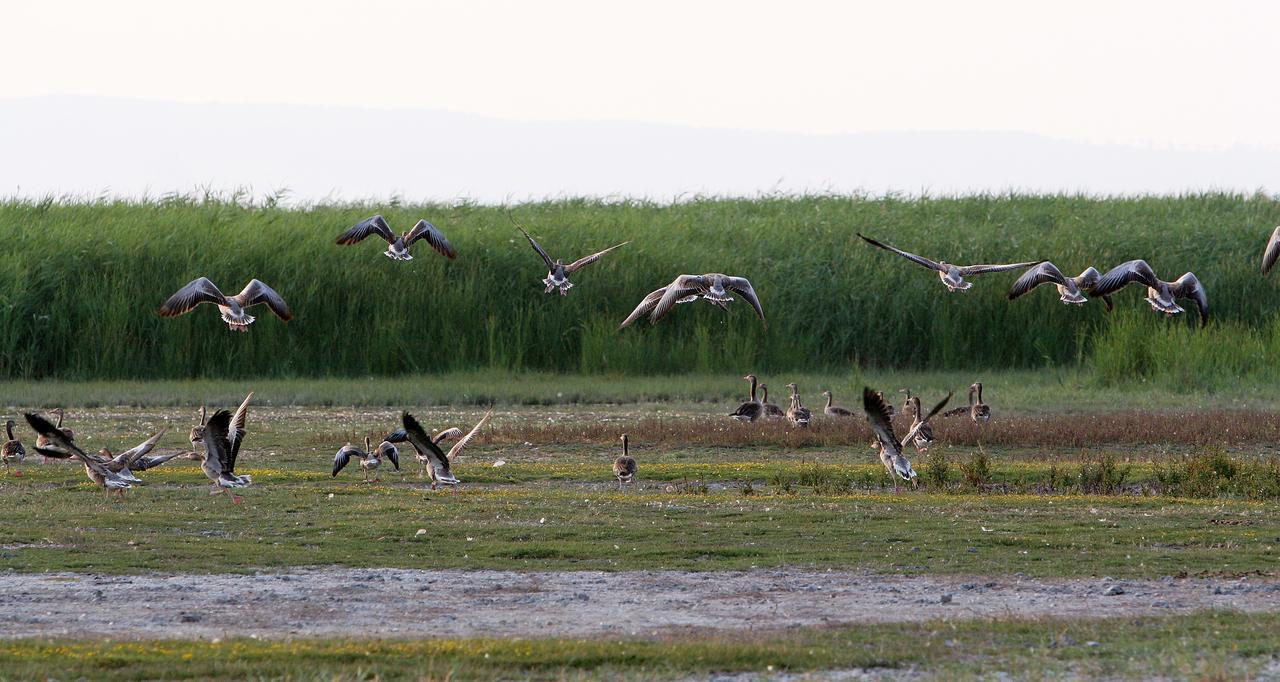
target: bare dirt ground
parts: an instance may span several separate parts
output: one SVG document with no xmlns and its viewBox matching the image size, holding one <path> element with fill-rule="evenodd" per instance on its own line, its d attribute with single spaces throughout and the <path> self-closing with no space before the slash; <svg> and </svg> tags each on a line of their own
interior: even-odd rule
<svg viewBox="0 0 1280 682">
<path fill-rule="evenodd" d="M 1256 612 L 1280 610 L 1280 581 L 1258 578 L 1130 580 L 1089 579 L 1041 580 L 1010 576 L 996 577 L 882 576 L 865 573 L 764 570 L 721 572 L 545 572 L 377 570 L 313 568 L 254 574 L 112 576 L 68 573 L 0 575 L 0 637 L 108 637 L 120 639 L 325 636 L 330 635 L 400 638 L 429 637 L 662 636 L 689 629 L 768 630 L 797 626 L 1000 617 L 1114 617 L 1182 613 L 1214 608 Z"/>
</svg>

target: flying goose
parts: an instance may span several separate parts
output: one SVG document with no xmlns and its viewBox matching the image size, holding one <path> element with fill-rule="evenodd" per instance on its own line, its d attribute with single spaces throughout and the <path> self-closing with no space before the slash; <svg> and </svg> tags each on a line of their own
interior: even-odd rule
<svg viewBox="0 0 1280 682">
<path fill-rule="evenodd" d="M 223 320 L 232 331 L 248 332 L 248 327 L 256 320 L 244 311 L 251 306 L 265 303 L 270 311 L 286 323 L 294 317 L 287 303 L 278 293 L 258 279 L 252 279 L 239 294 L 227 298 L 207 277 L 201 277 L 189 283 L 170 297 L 157 311 L 161 317 L 175 317 L 191 311 L 201 303 L 211 303 L 218 306 Z"/>
<path fill-rule="evenodd" d="M 964 277 L 970 277 L 980 274 L 1018 269 L 1036 265 L 1041 261 L 994 265 L 975 265 L 961 266 L 948 263 L 944 261 L 935 261 L 901 250 L 858 233 L 859 237 L 877 247 L 897 254 L 924 267 L 937 271 L 942 283 L 951 291 L 966 291 L 971 288 L 972 283 L 965 281 Z"/>
<path fill-rule="evenodd" d="M 456 258 L 457 252 L 440 230 L 424 219 L 420 219 L 411 230 L 397 237 L 381 215 L 374 215 L 348 229 L 335 240 L 338 245 L 353 245 L 375 233 L 389 244 L 384 255 L 396 261 L 406 261 L 414 259 L 409 251 L 413 244 L 420 240 L 426 240 L 434 250 L 452 260 Z"/>
<path fill-rule="evenodd" d="M 637 464 L 635 458 L 629 455 L 629 441 L 627 433 L 620 436 L 623 444 L 624 452 L 616 458 L 613 464 L 613 472 L 618 481 L 618 489 L 622 491 L 624 483 L 632 483 L 637 471 Z"/>
<path fill-rule="evenodd" d="M 787 418 L 795 427 L 808 428 L 811 418 L 810 410 L 802 406 L 797 386 L 794 382 L 786 385 L 790 390 L 790 405 L 785 414 Z"/>
<path fill-rule="evenodd" d="M 10 419 L 6 421 L 6 431 L 7 439 L 0 450 L 0 461 L 7 468 L 12 460 L 16 460 L 20 464 L 25 458 L 26 451 L 21 441 L 15 438 L 13 431 L 14 421 Z"/>
<path fill-rule="evenodd" d="M 450 470 L 450 462 L 447 456 L 431 438 L 411 414 L 405 411 L 402 415 L 402 422 L 406 438 L 419 455 L 427 458 L 430 469 L 432 490 L 436 489 L 437 483 L 454 486 L 460 483 L 459 479 L 453 476 Z"/>
<path fill-rule="evenodd" d="M 767 418 L 781 418 L 785 416 L 784 411 L 779 406 L 768 401 L 768 386 L 762 383 L 759 386 L 762 393 L 761 401 L 763 410 L 763 415 Z"/>
<path fill-rule="evenodd" d="M 526 238 L 535 252 L 541 257 L 548 269 L 548 275 L 541 281 L 546 287 L 544 293 L 549 293 L 558 288 L 561 295 L 565 296 L 573 285 L 569 280 L 570 275 L 585 266 L 595 262 L 611 251 L 629 243 L 629 241 L 621 243 L 577 260 L 566 265 L 559 259 L 553 260 L 546 252 L 515 219 L 509 212 L 508 218 Z"/>
<path fill-rule="evenodd" d="M 101 448 L 97 455 L 89 454 L 90 458 L 95 458 L 106 468 L 130 483 L 142 483 L 133 473 L 135 461 L 140 460 L 152 450 L 162 436 L 166 433 L 168 429 L 162 429 L 139 445 L 115 455 L 106 447 Z M 148 467 L 144 465 L 136 469 L 140 471 Z"/>
<path fill-rule="evenodd" d="M 106 491 L 109 498 L 114 492 L 119 500 L 123 500 L 124 491 L 132 487 L 130 482 L 109 469 L 96 459 L 83 452 L 56 426 L 37 414 L 25 413 L 24 417 L 31 427 L 39 434 L 45 436 L 50 447 L 37 447 L 38 452 L 48 458 L 60 459 L 75 458 L 80 460 L 89 479 Z"/>
<path fill-rule="evenodd" d="M 362 450 L 349 443 L 340 448 L 335 457 L 331 476 L 335 477 L 346 466 L 352 457 L 358 458 L 366 483 L 370 472 L 374 473 L 374 482 L 379 481 L 377 471 L 383 458 L 390 460 L 397 471 L 399 470 L 398 449 L 391 443 L 384 440 L 377 448 L 373 448 L 370 439 L 367 435 L 364 439 L 366 449 Z"/>
<path fill-rule="evenodd" d="M 833 417 L 849 417 L 854 416 L 854 412 L 842 407 L 833 405 L 832 392 L 828 390 L 821 393 L 827 397 L 827 402 L 824 411 L 825 415 Z"/>
<path fill-rule="evenodd" d="M 767 326 L 767 322 L 757 295 L 748 279 L 716 273 L 699 275 L 680 275 L 668 285 L 652 309 L 650 320 L 655 323 L 667 314 L 676 303 L 693 301 L 699 296 L 727 310 L 727 304 L 734 300 L 730 293 L 738 293 L 752 306 L 761 321 Z"/>
<path fill-rule="evenodd" d="M 1028 293 L 1042 284 L 1053 283 L 1056 287 L 1062 302 L 1069 305 L 1082 305 L 1088 300 L 1081 292 L 1091 292 L 1101 276 L 1095 268 L 1089 267 L 1076 277 L 1067 277 L 1051 262 L 1045 261 L 1029 269 L 1013 285 L 1007 295 L 1008 300 L 1013 300 Z M 1102 296 L 1108 311 L 1114 306 L 1109 296 Z"/>
<path fill-rule="evenodd" d="M 1149 264 L 1143 260 L 1139 259 L 1123 263 L 1102 276 L 1091 292 L 1096 296 L 1106 296 L 1115 292 L 1134 282 L 1148 286 L 1146 300 L 1154 310 L 1170 315 L 1181 313 L 1185 310 L 1177 304 L 1177 299 L 1192 299 L 1196 304 L 1202 326 L 1207 324 L 1209 317 L 1207 294 L 1194 273 L 1188 272 L 1172 282 L 1167 282 L 1159 279 Z"/>
<path fill-rule="evenodd" d="M 764 414 L 763 402 L 757 399 L 757 377 L 753 374 L 748 374 L 742 378 L 749 381 L 751 386 L 749 400 L 741 404 L 734 412 L 729 414 L 732 418 L 741 421 L 754 422 Z"/>
<path fill-rule="evenodd" d="M 1273 230 L 1264 251 L 1261 269 L 1262 273 L 1266 274 L 1273 267 L 1280 255 L 1280 225 Z"/>
<path fill-rule="evenodd" d="M 940 411 L 952 397 L 950 393 L 922 420 L 912 426 L 904 438 L 900 442 L 895 436 L 891 420 L 887 412 L 887 406 L 881 394 L 864 386 L 863 401 L 864 411 L 876 437 L 873 447 L 879 450 L 880 458 L 894 484 L 895 493 L 899 491 L 898 479 L 911 482 L 914 487 L 917 475 L 903 452 L 907 446 L 918 434 L 919 429 L 927 425 L 928 420 Z M 917 405 L 919 398 L 911 398 Z"/>
<path fill-rule="evenodd" d="M 211 495 L 227 492 L 231 495 L 233 503 L 241 503 L 243 499 L 231 490 L 246 487 L 252 484 L 251 475 L 236 475 L 234 471 L 239 452 L 246 434 L 247 408 L 253 393 L 250 392 L 234 415 L 225 410 L 218 410 L 206 423 L 202 442 L 205 448 L 205 453 L 202 464 L 202 470 L 215 486 Z"/>
</svg>

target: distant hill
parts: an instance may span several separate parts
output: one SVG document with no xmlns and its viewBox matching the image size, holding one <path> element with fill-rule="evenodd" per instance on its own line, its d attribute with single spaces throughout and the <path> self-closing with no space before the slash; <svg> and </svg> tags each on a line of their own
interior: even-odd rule
<svg viewBox="0 0 1280 682">
<path fill-rule="evenodd" d="M 469 198 L 488 203 L 563 196 L 626 196 L 664 200 L 696 194 L 747 196 L 776 192 L 896 192 L 942 194 L 1017 191 L 1106 194 L 1175 193 L 1208 189 L 1280 192 L 1280 151 L 1264 149 L 1221 151 L 1160 150 L 1112 145 L 1091 145 L 1014 132 L 884 132 L 830 136 L 709 129 L 629 122 L 525 122 L 430 110 L 390 110 L 283 105 L 199 104 L 73 96 L 0 100 L 0 196 L 62 194 L 156 195 L 202 187 L 221 190 L 247 186 L 260 193 L 286 187 L 300 200 L 381 198 L 397 194 L 409 200 Z"/>
</svg>

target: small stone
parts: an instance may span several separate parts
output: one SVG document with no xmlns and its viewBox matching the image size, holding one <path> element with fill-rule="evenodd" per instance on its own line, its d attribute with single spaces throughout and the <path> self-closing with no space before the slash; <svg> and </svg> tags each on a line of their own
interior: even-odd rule
<svg viewBox="0 0 1280 682">
<path fill-rule="evenodd" d="M 1163 609 L 1172 608 L 1171 604 L 1166 601 L 1156 601 L 1152 603 L 1152 608 L 1159 608 Z"/>
<path fill-rule="evenodd" d="M 953 595 L 951 594 L 943 594 L 940 598 L 940 604 L 948 604 L 952 603 Z"/>
<path fill-rule="evenodd" d="M 1108 586 L 1103 593 L 1106 596 L 1115 596 L 1124 594 L 1126 592 L 1118 585 L 1113 585 Z"/>
</svg>

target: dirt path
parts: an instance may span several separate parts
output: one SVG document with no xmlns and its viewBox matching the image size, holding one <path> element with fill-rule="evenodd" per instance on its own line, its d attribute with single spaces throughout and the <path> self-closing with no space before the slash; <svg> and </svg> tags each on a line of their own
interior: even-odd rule
<svg viewBox="0 0 1280 682">
<path fill-rule="evenodd" d="M 1016 616 L 1098 617 L 1180 613 L 1210 608 L 1280 611 L 1280 581 L 1260 579 L 1064 580 L 919 576 L 901 577 L 853 573 L 764 570 L 725 572 L 578 572 L 524 573 L 489 571 L 364 570 L 322 568 L 255 574 L 104 576 L 81 574 L 0 574 L 0 637 L 49 636 L 139 638 L 183 638 L 323 636 L 426 637 L 516 636 L 658 636 L 682 628 L 771 629 L 792 626 Z"/>
</svg>

